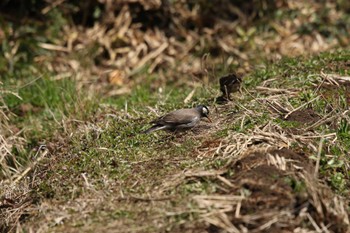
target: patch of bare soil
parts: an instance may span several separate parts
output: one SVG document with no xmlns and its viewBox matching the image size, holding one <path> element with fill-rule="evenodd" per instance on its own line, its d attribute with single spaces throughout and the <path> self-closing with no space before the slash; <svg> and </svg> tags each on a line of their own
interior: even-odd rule
<svg viewBox="0 0 350 233">
<path fill-rule="evenodd" d="M 350 82 L 344 82 L 338 85 L 326 84 L 328 83 L 322 84 L 320 92 L 325 99 L 329 101 L 340 97 L 340 92 L 344 92 L 345 98 L 346 98 L 346 102 L 349 106 L 350 104 Z"/>
<path fill-rule="evenodd" d="M 336 60 L 338 61 L 333 61 L 328 63 L 326 66 L 328 70 L 333 71 L 346 70 L 350 70 L 350 61 L 346 60 L 348 61 L 342 61 Z"/>
<path fill-rule="evenodd" d="M 346 100 L 346 104 L 349 105 L 350 103 L 350 76 L 338 75 L 340 74 L 334 73 L 328 74 L 321 72 L 321 73 L 320 77 L 323 79 L 320 85 L 318 85 L 317 90 L 321 95 L 327 102 L 336 102 L 332 100 L 337 100 L 343 96 L 341 95 L 344 95 Z M 344 70 L 346 72 L 350 67 L 350 63 L 349 61 L 345 61 L 343 62 L 339 62 L 335 63 L 331 62 L 333 68 L 330 66 L 327 68 L 333 71 L 335 68 L 340 70 Z"/>
<path fill-rule="evenodd" d="M 319 182 L 315 174 L 315 167 L 306 155 L 296 153 L 288 149 L 270 149 L 248 153 L 228 166 L 228 170 L 217 181 L 224 184 L 224 188 L 218 194 L 222 198 L 211 196 L 196 198 L 199 206 L 209 211 L 202 217 L 209 225 L 207 232 L 220 232 L 224 229 L 228 232 L 292 232 L 296 229 L 305 230 L 318 230 L 330 232 L 347 232 L 349 228 L 349 220 L 345 211 L 346 207 L 345 203 L 341 200 L 328 188 Z"/>
<path fill-rule="evenodd" d="M 286 119 L 288 121 L 293 121 L 298 122 L 304 124 L 312 124 L 320 120 L 320 116 L 312 109 L 311 108 L 307 108 L 307 109 L 298 110 L 290 114 Z"/>
<path fill-rule="evenodd" d="M 153 150 L 160 151 L 174 144 L 181 144 L 193 138 L 198 139 L 199 146 L 189 154 L 181 153 L 177 156 L 158 153 L 151 157 L 136 161 L 129 162 L 132 175 L 123 180 L 104 177 L 104 184 L 98 186 L 96 181 L 83 173 L 77 177 L 72 177 L 66 174 L 74 174 L 74 168 L 57 166 L 58 158 L 45 168 L 39 166 L 33 176 L 38 181 L 46 177 L 46 172 L 65 170 L 51 179 L 47 178 L 49 184 L 63 189 L 61 190 L 52 190 L 57 196 L 69 194 L 70 200 L 50 196 L 52 187 L 42 187 L 48 195 L 36 201 L 30 199 L 27 192 L 22 196 L 27 198 L 25 204 L 19 204 L 18 221 L 27 226 L 46 232 L 53 229 L 59 232 L 91 231 L 92 229 L 104 232 L 140 232 L 163 232 L 169 229 L 173 232 L 306 232 L 314 231 L 323 232 L 349 232 L 349 222 L 346 201 L 332 192 L 328 187 L 318 180 L 315 164 L 307 155 L 288 149 L 271 147 L 282 140 L 284 145 L 289 143 L 286 137 L 291 137 L 282 131 L 276 136 L 279 129 L 266 125 L 263 132 L 258 128 L 249 135 L 228 135 L 229 140 L 213 139 L 208 135 L 216 129 L 204 122 L 199 128 L 205 127 L 199 136 L 196 131 L 172 138 L 168 135 L 160 140 L 166 141 Z M 207 170 L 199 164 L 206 162 L 205 159 L 214 160 L 215 151 L 222 151 L 221 158 L 226 156 L 231 159 L 226 165 L 217 170 Z M 215 191 L 193 191 L 183 194 L 178 187 L 190 184 L 204 184 L 208 180 Z M 48 146 L 55 156 L 62 155 L 64 160 L 75 160 L 79 155 L 71 155 L 60 146 L 61 142 L 57 141 L 54 145 Z M 120 169 L 118 161 L 114 159 L 109 162 L 116 169 Z M 3 200 L 3 209 L 13 210 L 15 206 L 10 206 Z M 97 214 L 100 223 L 90 219 Z M 181 219 L 184 215 L 184 219 L 176 223 L 175 218 Z M 199 217 L 195 219 L 191 217 L 193 213 Z M 75 195 L 77 189 L 80 193 Z M 52 225 L 43 224 L 48 222 Z"/>
</svg>

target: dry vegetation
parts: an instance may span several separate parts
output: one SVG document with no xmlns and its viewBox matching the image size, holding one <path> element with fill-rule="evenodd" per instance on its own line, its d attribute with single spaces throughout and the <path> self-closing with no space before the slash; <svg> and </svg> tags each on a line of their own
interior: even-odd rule
<svg viewBox="0 0 350 233">
<path fill-rule="evenodd" d="M 350 127 L 349 106 L 350 100 L 349 3 L 345 1 L 233 1 L 223 0 L 215 1 L 106 0 L 79 2 L 34 0 L 30 3 L 2 3 L 0 37 L 4 54 L 0 61 L 0 232 L 263 232 L 349 232 L 349 173 Z M 159 133 L 148 135 L 138 134 L 150 120 L 171 109 L 195 105 L 201 102 L 210 106 L 213 123 L 204 122 L 190 132 L 174 135 Z M 234 101 L 219 105 L 214 100 L 219 94 L 218 77 L 233 71 L 244 76 L 241 91 L 233 95 Z"/>
</svg>

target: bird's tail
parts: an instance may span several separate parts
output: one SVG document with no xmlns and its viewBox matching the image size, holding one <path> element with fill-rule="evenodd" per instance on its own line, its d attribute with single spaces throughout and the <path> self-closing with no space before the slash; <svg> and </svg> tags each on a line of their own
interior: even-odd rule
<svg viewBox="0 0 350 233">
<path fill-rule="evenodd" d="M 150 128 L 146 130 L 141 132 L 142 134 L 146 134 L 156 131 L 164 129 L 168 128 L 167 127 L 163 125 L 155 125 Z"/>
</svg>

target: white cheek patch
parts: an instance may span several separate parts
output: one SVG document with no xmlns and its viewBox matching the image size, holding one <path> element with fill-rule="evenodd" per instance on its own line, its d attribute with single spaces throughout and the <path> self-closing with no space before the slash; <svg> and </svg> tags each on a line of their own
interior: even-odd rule
<svg viewBox="0 0 350 233">
<path fill-rule="evenodd" d="M 208 114 L 208 112 L 207 108 L 204 108 L 203 106 L 202 111 L 204 114 Z"/>
</svg>

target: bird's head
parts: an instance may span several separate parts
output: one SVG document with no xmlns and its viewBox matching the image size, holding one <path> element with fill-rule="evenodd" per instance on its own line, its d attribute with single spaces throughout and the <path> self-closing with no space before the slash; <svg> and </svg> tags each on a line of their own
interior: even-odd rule
<svg viewBox="0 0 350 233">
<path fill-rule="evenodd" d="M 200 113 L 201 117 L 205 117 L 206 118 L 211 122 L 212 122 L 210 118 L 209 117 L 209 108 L 207 106 L 203 105 L 200 105 L 196 107 L 197 109 Z"/>
</svg>

